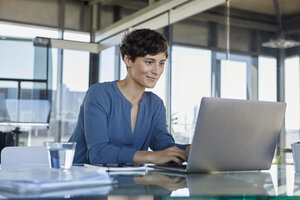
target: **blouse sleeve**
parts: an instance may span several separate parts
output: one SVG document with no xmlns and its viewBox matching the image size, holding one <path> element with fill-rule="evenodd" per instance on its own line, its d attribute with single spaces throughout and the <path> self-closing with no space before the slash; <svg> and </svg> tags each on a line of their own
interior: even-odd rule
<svg viewBox="0 0 300 200">
<path fill-rule="evenodd" d="M 133 157 L 136 151 L 135 149 L 126 147 L 120 147 L 113 145 L 109 144 L 108 129 L 107 125 L 108 119 L 109 102 L 97 95 L 99 91 L 97 88 L 90 88 L 90 90 L 87 94 L 86 98 L 84 102 L 84 129 L 85 137 L 87 145 L 88 153 L 88 157 L 91 164 L 102 163 L 102 164 L 113 163 L 133 163 Z"/>
<path fill-rule="evenodd" d="M 168 131 L 167 129 L 166 116 L 166 110 L 164 106 L 163 102 L 161 102 L 156 113 L 155 114 L 155 118 L 154 116 L 156 123 L 153 132 L 153 134 L 150 143 L 150 148 L 155 151 L 162 150 L 163 150 L 170 147 L 175 146 L 182 149 L 186 149 L 187 145 L 176 144 L 173 137 L 172 136 Z"/>
</svg>

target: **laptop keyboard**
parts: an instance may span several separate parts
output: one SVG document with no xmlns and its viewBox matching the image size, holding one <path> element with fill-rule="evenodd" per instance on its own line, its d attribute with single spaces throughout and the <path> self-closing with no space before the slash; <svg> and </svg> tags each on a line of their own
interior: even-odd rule
<svg viewBox="0 0 300 200">
<path fill-rule="evenodd" d="M 185 169 L 187 165 L 186 164 L 186 163 L 181 164 L 181 165 L 175 162 L 171 161 L 172 162 L 169 162 L 165 164 L 159 165 L 162 166 L 169 167 L 173 167 L 178 168 Z"/>
</svg>

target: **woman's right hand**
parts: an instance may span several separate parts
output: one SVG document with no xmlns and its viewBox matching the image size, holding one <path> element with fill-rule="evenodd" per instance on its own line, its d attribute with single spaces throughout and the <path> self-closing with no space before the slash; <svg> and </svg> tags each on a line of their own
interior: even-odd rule
<svg viewBox="0 0 300 200">
<path fill-rule="evenodd" d="M 136 164 L 144 164 L 148 163 L 157 164 L 164 164 L 170 162 L 175 162 L 179 164 L 182 164 L 182 162 L 187 161 L 188 155 L 188 151 L 184 150 L 181 149 L 175 146 L 173 146 L 166 149 L 159 151 L 152 151 L 154 152 L 148 151 L 137 151 L 134 156 L 133 159 L 133 163 Z"/>
<path fill-rule="evenodd" d="M 170 162 L 175 162 L 179 164 L 182 164 L 182 162 L 187 161 L 187 157 L 188 157 L 185 150 L 183 150 L 175 146 L 173 146 L 166 149 L 159 151 L 153 151 L 149 156 L 150 162 L 154 164 L 164 164 Z"/>
</svg>

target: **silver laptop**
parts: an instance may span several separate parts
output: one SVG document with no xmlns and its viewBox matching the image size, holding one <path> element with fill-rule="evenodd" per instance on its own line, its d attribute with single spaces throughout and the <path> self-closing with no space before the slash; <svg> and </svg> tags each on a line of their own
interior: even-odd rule
<svg viewBox="0 0 300 200">
<path fill-rule="evenodd" d="M 266 170 L 270 168 L 274 154 L 276 145 L 280 134 L 286 107 L 286 103 L 280 102 L 272 102 L 245 100 L 214 98 L 203 97 L 201 101 L 200 107 L 187 165 L 185 166 L 177 166 L 155 165 L 151 167 L 162 169 L 173 170 L 183 172 L 201 172 L 224 171 Z"/>
</svg>

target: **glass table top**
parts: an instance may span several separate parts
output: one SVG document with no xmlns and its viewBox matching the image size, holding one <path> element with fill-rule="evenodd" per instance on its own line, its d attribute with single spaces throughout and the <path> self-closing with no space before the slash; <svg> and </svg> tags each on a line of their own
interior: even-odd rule
<svg viewBox="0 0 300 200">
<path fill-rule="evenodd" d="M 300 196 L 300 174 L 294 172 L 294 165 L 273 165 L 270 170 L 260 171 L 236 172 L 221 172 L 206 174 L 195 174 L 171 173 L 166 171 L 156 170 L 151 170 L 142 176 L 127 176 L 117 175 L 115 176 L 118 181 L 118 186 L 108 194 L 128 194 L 126 195 L 134 194 L 138 195 L 146 194 L 161 195 L 165 197 L 197 197 L 201 196 L 205 197 L 212 196 L 216 197 L 233 196 L 251 197 L 256 196 L 290 197 L 295 196 Z"/>
<path fill-rule="evenodd" d="M 113 184 L 83 187 L 79 188 L 68 188 L 63 190 L 47 191 L 27 197 L 44 198 L 49 198 L 54 197 L 65 198 L 104 199 L 102 197 L 114 199 L 155 199 L 184 198 L 221 199 L 254 199 L 258 198 L 285 199 L 300 199 L 300 173 L 294 173 L 294 165 L 272 165 L 271 170 L 259 171 L 235 172 L 223 172 L 204 174 L 195 174 L 173 173 L 166 171 L 150 169 L 146 171 L 130 172 L 129 174 L 124 172 L 108 174 L 114 180 Z M 0 190 L 0 198 L 6 199 L 15 198 L 28 198 L 20 194 L 11 194 L 6 191 Z M 4 171 L 0 172 L 3 176 Z"/>
</svg>

